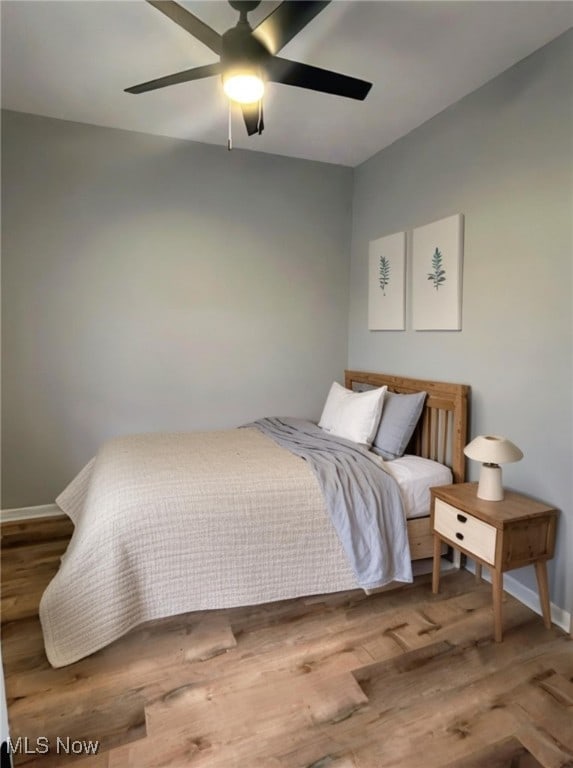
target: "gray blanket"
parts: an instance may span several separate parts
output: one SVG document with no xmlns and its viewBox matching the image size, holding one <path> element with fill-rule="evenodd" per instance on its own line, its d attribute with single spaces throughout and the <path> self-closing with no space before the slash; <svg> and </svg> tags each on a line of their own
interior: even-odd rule
<svg viewBox="0 0 573 768">
<path fill-rule="evenodd" d="M 330 435 L 311 422 L 290 418 L 263 418 L 246 426 L 256 427 L 278 444 L 308 462 L 320 484 L 331 518 L 349 562 L 361 587 L 368 590 L 383 586 L 393 581 L 412 582 L 412 572 L 406 522 L 399 489 L 396 481 L 381 468 L 379 459 L 350 441 Z"/>
</svg>

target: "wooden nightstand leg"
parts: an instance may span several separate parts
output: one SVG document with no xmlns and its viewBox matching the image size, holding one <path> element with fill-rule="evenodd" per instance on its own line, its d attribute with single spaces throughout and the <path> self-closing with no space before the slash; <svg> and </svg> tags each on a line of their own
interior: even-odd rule
<svg viewBox="0 0 573 768">
<path fill-rule="evenodd" d="M 439 536 L 434 533 L 434 542 L 433 565 L 432 586 L 432 590 L 435 595 L 439 592 L 440 573 L 441 565 L 441 540 Z"/>
<path fill-rule="evenodd" d="M 545 627 L 550 630 L 551 627 L 551 616 L 549 594 L 546 560 L 535 561 L 535 567 L 540 601 Z"/>
<path fill-rule="evenodd" d="M 475 578 L 477 582 L 481 581 L 482 577 L 482 567 L 481 563 L 475 562 Z"/>
<path fill-rule="evenodd" d="M 492 592 L 493 600 L 494 622 L 494 637 L 496 642 L 502 642 L 502 606 L 503 584 L 503 573 L 494 568 L 492 570 Z"/>
</svg>

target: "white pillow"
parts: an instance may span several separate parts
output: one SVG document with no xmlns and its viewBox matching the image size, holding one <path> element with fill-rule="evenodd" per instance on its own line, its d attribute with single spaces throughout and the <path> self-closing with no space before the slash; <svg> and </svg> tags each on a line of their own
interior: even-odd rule
<svg viewBox="0 0 573 768">
<path fill-rule="evenodd" d="M 370 447 L 378 429 L 383 405 L 384 395 L 387 390 L 387 386 L 363 392 L 353 392 L 334 382 L 331 387 L 318 425 L 329 433 Z"/>
</svg>

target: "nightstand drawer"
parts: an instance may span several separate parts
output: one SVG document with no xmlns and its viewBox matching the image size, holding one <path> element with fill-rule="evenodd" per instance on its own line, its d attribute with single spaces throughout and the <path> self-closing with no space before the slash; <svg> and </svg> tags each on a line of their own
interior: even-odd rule
<svg viewBox="0 0 573 768">
<path fill-rule="evenodd" d="M 434 510 L 434 529 L 449 540 L 493 566 L 495 560 L 496 528 L 436 498 Z"/>
</svg>

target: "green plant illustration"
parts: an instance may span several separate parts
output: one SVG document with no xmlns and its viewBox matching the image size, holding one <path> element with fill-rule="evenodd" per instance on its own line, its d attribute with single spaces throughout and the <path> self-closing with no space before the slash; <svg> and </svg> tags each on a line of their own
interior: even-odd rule
<svg viewBox="0 0 573 768">
<path fill-rule="evenodd" d="M 443 267 L 441 251 L 436 246 L 436 248 L 432 257 L 432 269 L 433 271 L 427 274 L 427 279 L 432 281 L 435 289 L 438 290 L 441 285 L 446 282 L 446 272 Z"/>
<path fill-rule="evenodd" d="M 379 285 L 383 292 L 383 295 L 386 295 L 385 290 L 390 281 L 390 264 L 388 260 L 385 256 L 381 256 L 379 263 Z"/>
</svg>

